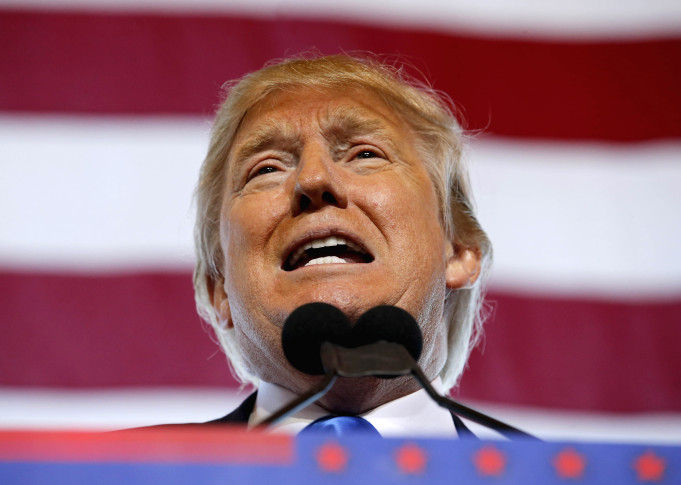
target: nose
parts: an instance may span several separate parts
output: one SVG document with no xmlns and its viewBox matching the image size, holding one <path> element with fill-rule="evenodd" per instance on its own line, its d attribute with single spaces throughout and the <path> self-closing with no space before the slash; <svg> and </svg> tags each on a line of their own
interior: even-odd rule
<svg viewBox="0 0 681 485">
<path fill-rule="evenodd" d="M 295 214 L 317 210 L 328 205 L 343 208 L 347 206 L 347 195 L 344 185 L 340 179 L 339 167 L 325 149 L 321 147 L 306 147 L 302 154 L 297 167 L 293 206 Z"/>
</svg>

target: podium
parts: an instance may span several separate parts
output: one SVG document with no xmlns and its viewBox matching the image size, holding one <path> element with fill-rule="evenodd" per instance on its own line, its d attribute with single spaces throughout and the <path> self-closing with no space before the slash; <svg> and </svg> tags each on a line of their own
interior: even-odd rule
<svg viewBox="0 0 681 485">
<path fill-rule="evenodd" d="M 0 431 L 0 483 L 16 485 L 33 484 L 98 484 L 103 485 L 192 484 L 260 484 L 271 485 L 304 484 L 457 484 L 615 484 L 622 485 L 648 483 L 681 484 L 681 446 L 563 442 L 454 440 L 448 439 L 385 439 L 363 435 L 335 438 L 319 435 L 295 437 L 244 431 L 241 427 L 171 426 L 165 427 L 102 433 L 82 432 Z"/>
</svg>

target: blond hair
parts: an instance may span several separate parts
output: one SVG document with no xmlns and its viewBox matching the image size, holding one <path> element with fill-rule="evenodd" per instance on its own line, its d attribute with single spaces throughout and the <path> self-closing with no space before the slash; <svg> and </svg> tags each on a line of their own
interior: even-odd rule
<svg viewBox="0 0 681 485">
<path fill-rule="evenodd" d="M 372 92 L 402 117 L 415 132 L 419 141 L 418 150 L 434 183 L 441 206 L 440 217 L 446 235 L 457 249 L 467 248 L 477 252 L 481 260 L 480 276 L 472 287 L 451 291 L 446 294 L 443 317 L 448 323 L 448 356 L 440 375 L 446 388 L 453 388 L 462 372 L 470 352 L 481 334 L 483 316 L 481 311 L 484 285 L 492 259 L 491 245 L 475 216 L 467 173 L 462 162 L 464 134 L 454 114 L 448 97 L 406 75 L 404 69 L 383 63 L 372 57 L 358 58 L 345 55 L 308 58 L 300 57 L 273 63 L 225 86 L 225 98 L 217 112 L 207 155 L 202 166 L 196 192 L 197 216 L 195 228 L 196 264 L 194 275 L 195 298 L 199 314 L 211 324 L 237 378 L 243 382 L 257 383 L 246 367 L 232 329 L 223 327 L 212 304 L 212 292 L 215 284 L 223 284 L 224 257 L 220 243 L 220 217 L 227 159 L 241 122 L 249 111 L 271 93 L 296 88 L 305 88 L 323 91 L 359 88 Z"/>
</svg>

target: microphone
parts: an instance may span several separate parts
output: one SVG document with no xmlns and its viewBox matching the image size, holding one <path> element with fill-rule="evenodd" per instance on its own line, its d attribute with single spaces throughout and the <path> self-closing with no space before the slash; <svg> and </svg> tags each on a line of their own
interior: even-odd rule
<svg viewBox="0 0 681 485">
<path fill-rule="evenodd" d="M 421 332 L 414 318 L 406 311 L 398 307 L 387 305 L 382 305 L 370 309 L 359 318 L 353 330 L 353 346 L 358 347 L 381 341 L 392 342 L 403 345 L 416 362 L 421 355 L 423 342 Z"/>
<path fill-rule="evenodd" d="M 335 369 L 339 376 L 348 377 L 374 376 L 381 378 L 392 378 L 408 374 L 412 367 L 411 362 L 419 359 L 422 349 L 422 336 L 418 325 L 408 312 L 398 307 L 383 305 L 369 310 L 359 318 L 351 333 L 351 345 L 341 346 L 329 341 L 321 345 L 321 359 L 325 368 Z M 412 359 L 405 360 L 402 353 L 406 349 Z"/>
<path fill-rule="evenodd" d="M 292 312 L 286 320 L 282 330 L 282 347 L 286 358 L 293 367 L 304 373 L 312 375 L 324 375 L 325 371 L 320 356 L 320 350 L 322 343 L 326 341 L 345 347 L 351 346 L 351 326 L 349 320 L 341 310 L 330 304 L 316 302 L 303 305 Z"/>
</svg>

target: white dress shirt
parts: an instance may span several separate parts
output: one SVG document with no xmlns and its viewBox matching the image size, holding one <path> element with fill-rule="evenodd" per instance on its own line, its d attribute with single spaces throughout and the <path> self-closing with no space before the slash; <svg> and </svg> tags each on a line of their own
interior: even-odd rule
<svg viewBox="0 0 681 485">
<path fill-rule="evenodd" d="M 428 396 L 425 390 L 420 390 L 387 403 L 360 415 L 374 426 L 383 437 L 456 437 L 457 433 L 450 412 L 441 407 Z M 260 382 L 255 406 L 247 425 L 252 426 L 262 421 L 298 396 L 290 391 L 272 383 Z M 316 404 L 312 404 L 305 408 L 271 426 L 272 432 L 291 434 L 296 434 L 313 421 L 330 413 Z M 442 385 L 439 376 L 432 384 L 436 391 L 442 395 Z"/>
</svg>

